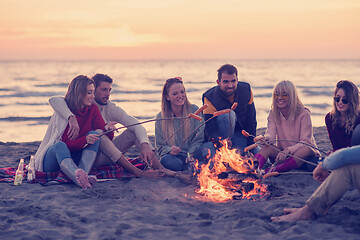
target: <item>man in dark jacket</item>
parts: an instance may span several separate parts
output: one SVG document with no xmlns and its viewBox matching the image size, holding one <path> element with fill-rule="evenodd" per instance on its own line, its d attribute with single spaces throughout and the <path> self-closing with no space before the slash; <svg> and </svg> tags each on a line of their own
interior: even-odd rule
<svg viewBox="0 0 360 240">
<path fill-rule="evenodd" d="M 232 144 L 233 146 L 242 150 L 247 146 L 253 143 L 253 139 L 251 137 L 247 138 L 242 135 L 242 129 L 253 135 L 256 135 L 256 126 L 257 126 L 255 105 L 254 104 L 252 91 L 249 83 L 243 82 L 239 82 L 237 77 L 238 73 L 236 67 L 229 64 L 225 64 L 218 69 L 218 73 L 217 86 L 213 87 L 205 92 L 202 97 L 203 103 L 209 105 L 204 111 L 204 118 L 207 120 L 212 117 L 214 112 L 226 109 L 230 109 L 235 102 L 238 104 L 237 108 L 229 113 L 223 114 L 216 117 L 206 123 L 205 131 L 209 141 L 216 141 L 220 138 L 231 138 Z"/>
</svg>

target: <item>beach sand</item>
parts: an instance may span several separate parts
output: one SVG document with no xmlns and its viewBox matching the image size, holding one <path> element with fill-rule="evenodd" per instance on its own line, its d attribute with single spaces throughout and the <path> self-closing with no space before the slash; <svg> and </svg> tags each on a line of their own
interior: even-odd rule
<svg viewBox="0 0 360 240">
<path fill-rule="evenodd" d="M 17 187 L 8 183 L 0 183 L 0 239 L 360 239 L 359 207 L 360 195 L 357 190 L 348 191 L 345 195 L 330 211 L 327 215 L 314 220 L 295 223 L 272 223 L 270 217 L 282 214 L 283 208 L 301 207 L 319 184 L 312 179 L 311 173 L 278 175 L 264 182 L 272 186 L 273 192 L 269 198 L 255 201 L 245 200 L 235 200 L 224 203 L 205 202 L 195 199 L 195 186 L 186 184 L 174 178 L 165 178 L 157 180 L 139 178 L 121 179 L 99 182 L 91 190 L 83 190 L 71 184 L 47 185 L 25 183 Z M 16 167 L 20 158 L 34 154 L 40 142 L 22 143 L 9 143 L 0 143 L 1 167 Z M 314 133 L 318 147 L 326 151 L 331 148 L 325 127 L 316 127 Z M 130 157 L 137 154 L 132 150 Z M 262 133 L 264 129 L 260 129 L 258 133 Z"/>
</svg>

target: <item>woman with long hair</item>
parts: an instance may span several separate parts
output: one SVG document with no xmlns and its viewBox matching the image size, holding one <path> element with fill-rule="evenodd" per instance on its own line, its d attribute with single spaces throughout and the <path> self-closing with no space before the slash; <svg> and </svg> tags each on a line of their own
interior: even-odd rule
<svg viewBox="0 0 360 240">
<path fill-rule="evenodd" d="M 156 117 L 157 119 L 166 118 L 169 120 L 160 120 L 155 122 L 155 129 L 156 145 L 161 158 L 160 161 L 165 168 L 176 171 L 187 170 L 187 160 L 197 159 L 201 162 L 204 161 L 206 156 L 210 156 L 215 150 L 211 142 L 203 144 L 204 138 L 204 126 L 201 127 L 193 133 L 192 132 L 202 124 L 203 120 L 199 121 L 192 118 L 185 118 L 191 113 L 193 113 L 199 108 L 195 105 L 190 103 L 187 97 L 184 85 L 182 80 L 180 77 L 167 79 L 162 90 L 161 111 Z"/>
<path fill-rule="evenodd" d="M 326 115 L 325 120 L 330 141 L 332 145 L 334 151 L 339 149 L 356 145 L 360 144 L 360 127 L 358 127 L 360 122 L 359 90 L 355 84 L 350 81 L 342 80 L 337 83 L 334 93 L 333 104 L 333 110 Z"/>
<path fill-rule="evenodd" d="M 259 170 L 263 167 L 267 158 L 275 162 L 275 167 L 270 169 L 273 171 L 283 172 L 298 168 L 303 164 L 303 162 L 288 155 L 292 155 L 299 158 L 306 159 L 312 158 L 315 154 L 319 154 L 317 150 L 303 144 L 302 143 L 308 144 L 316 147 L 315 139 L 314 139 L 310 112 L 303 104 L 299 98 L 296 88 L 291 81 L 281 81 L 274 87 L 271 110 L 268 119 L 268 124 L 266 132 L 262 139 L 264 141 L 273 145 L 271 146 L 263 145 L 259 153 L 255 154 L 255 156 L 259 163 Z"/>
</svg>

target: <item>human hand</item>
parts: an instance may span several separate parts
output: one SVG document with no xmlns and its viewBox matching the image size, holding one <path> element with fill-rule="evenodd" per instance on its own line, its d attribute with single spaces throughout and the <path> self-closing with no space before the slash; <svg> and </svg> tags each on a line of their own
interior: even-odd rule
<svg viewBox="0 0 360 240">
<path fill-rule="evenodd" d="M 192 163 L 195 162 L 194 156 L 193 158 L 188 152 L 188 154 L 185 160 L 186 164 Z"/>
<path fill-rule="evenodd" d="M 328 150 L 326 153 L 327 156 L 331 155 L 333 152 L 333 150 Z"/>
<path fill-rule="evenodd" d="M 104 127 L 106 131 L 112 130 L 116 129 L 115 124 L 116 126 L 117 122 L 111 121 L 107 123 L 106 123 L 105 127 Z"/>
<path fill-rule="evenodd" d="M 180 148 L 176 146 L 172 146 L 170 152 L 171 155 L 178 155 L 181 151 L 181 149 Z"/>
<path fill-rule="evenodd" d="M 98 139 L 99 141 L 99 134 L 89 134 L 86 136 L 86 140 L 87 144 L 92 145 L 90 144 L 94 144 Z"/>
<path fill-rule="evenodd" d="M 289 157 L 290 152 L 287 148 L 277 154 L 275 161 L 278 165 L 279 164 L 285 161 L 285 159 Z"/>
<path fill-rule="evenodd" d="M 321 184 L 330 174 L 328 170 L 322 168 L 322 162 L 320 162 L 314 170 L 313 173 L 313 179 L 319 181 Z"/>
<path fill-rule="evenodd" d="M 71 115 L 68 120 L 69 126 L 69 128 L 67 134 L 70 140 L 75 140 L 78 136 L 80 128 L 79 127 L 76 117 L 73 115 Z"/>
<path fill-rule="evenodd" d="M 141 144 L 140 155 L 141 153 L 141 159 L 146 162 L 150 164 L 151 166 L 152 164 L 155 153 L 152 149 L 151 151 L 150 145 L 147 143 L 145 142 Z"/>
</svg>

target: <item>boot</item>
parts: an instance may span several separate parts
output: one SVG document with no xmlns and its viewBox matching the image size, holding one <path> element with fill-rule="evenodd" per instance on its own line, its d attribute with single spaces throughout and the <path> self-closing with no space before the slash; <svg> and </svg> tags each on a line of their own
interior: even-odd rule
<svg viewBox="0 0 360 240">
<path fill-rule="evenodd" d="M 79 168 L 83 169 L 86 174 L 89 174 L 91 169 L 94 164 L 96 158 L 97 152 L 96 152 L 92 150 L 85 149 L 82 153 L 81 159 L 79 163 Z M 97 181 L 97 179 L 95 175 L 89 175 L 88 178 L 88 180 L 92 187 Z"/>
<path fill-rule="evenodd" d="M 259 167 L 260 171 L 266 162 L 266 159 L 260 154 L 258 153 L 253 156 L 258 160 L 258 169 Z"/>
<path fill-rule="evenodd" d="M 88 176 L 84 170 L 79 168 L 78 167 L 71 158 L 67 158 L 63 159 L 60 165 L 60 168 L 63 173 L 68 177 L 78 186 L 86 189 L 91 187 L 90 182 L 89 184 Z"/>
</svg>

